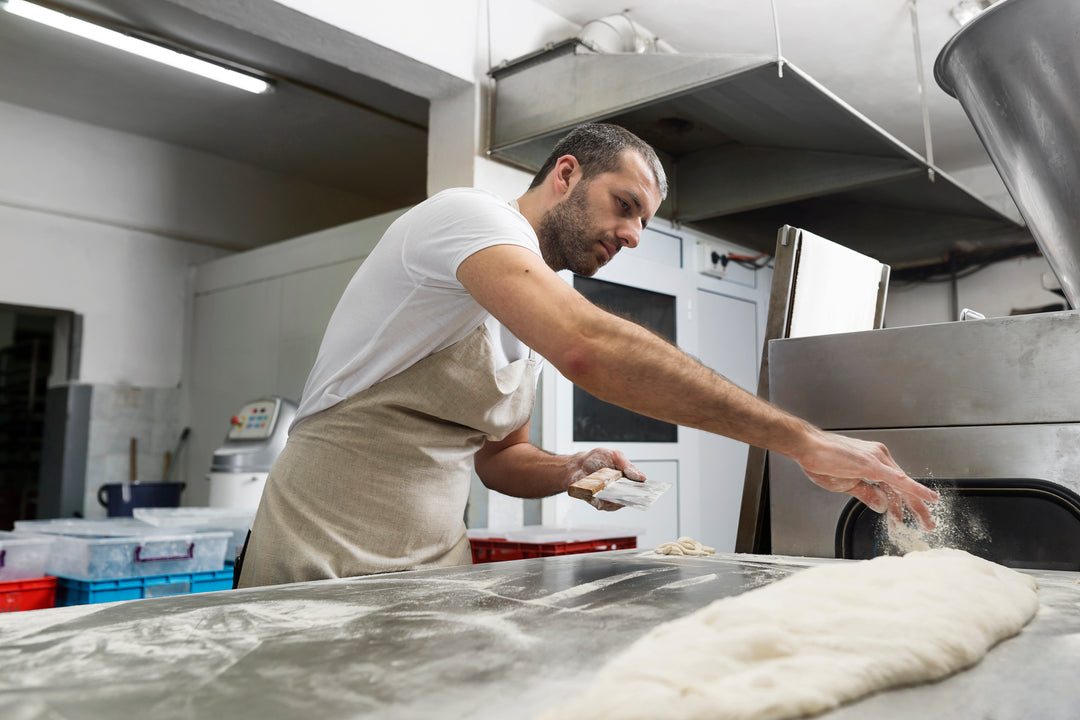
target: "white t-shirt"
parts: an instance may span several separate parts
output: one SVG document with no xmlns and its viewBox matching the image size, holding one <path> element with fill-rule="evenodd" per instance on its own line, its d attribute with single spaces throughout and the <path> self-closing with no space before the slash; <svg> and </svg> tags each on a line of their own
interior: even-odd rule
<svg viewBox="0 0 1080 720">
<path fill-rule="evenodd" d="M 313 367 L 307 380 L 294 424 L 404 370 L 420 360 L 463 339 L 481 323 L 487 323 L 500 367 L 527 356 L 530 350 L 499 323 L 472 298 L 455 276 L 460 263 L 477 251 L 494 245 L 514 244 L 540 254 L 539 242 L 527 219 L 506 201 L 487 191 L 459 187 L 440 192 L 396 219 L 348 284 L 330 320 Z"/>
</svg>

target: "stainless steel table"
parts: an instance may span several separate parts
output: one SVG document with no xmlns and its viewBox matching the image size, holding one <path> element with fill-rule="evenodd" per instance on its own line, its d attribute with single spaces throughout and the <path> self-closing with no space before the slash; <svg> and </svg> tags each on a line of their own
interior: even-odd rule
<svg viewBox="0 0 1080 720">
<path fill-rule="evenodd" d="M 657 624 L 686 614 L 715 600 L 767 584 L 813 564 L 842 561 L 746 555 L 669 558 L 638 549 L 352 579 L 15 613 L 0 617 L 0 716 L 8 720 L 48 719 L 191 718 L 332 720 L 350 718 L 530 718 L 557 704 L 586 683 L 593 670 Z M 981 664 L 940 682 L 878 694 L 820 717 L 830 720 L 878 719 L 1075 718 L 1080 707 L 1080 573 L 1031 571 L 1040 583 L 1041 611 L 1020 635 L 997 646 Z"/>
</svg>

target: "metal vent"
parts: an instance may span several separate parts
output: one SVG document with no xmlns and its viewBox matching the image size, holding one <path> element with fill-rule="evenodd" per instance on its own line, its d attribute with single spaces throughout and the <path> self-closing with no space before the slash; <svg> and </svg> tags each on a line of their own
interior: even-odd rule
<svg viewBox="0 0 1080 720">
<path fill-rule="evenodd" d="M 596 120 L 620 124 L 654 145 L 667 167 L 672 190 L 658 214 L 672 220 L 765 252 L 773 252 L 778 228 L 785 224 L 798 226 L 893 265 L 936 259 L 948 251 L 1032 242 L 1022 223 L 993 209 L 784 60 L 782 75 L 775 57 L 756 55 L 598 54 L 573 39 L 493 69 L 495 85 L 489 156 L 532 172 L 538 169 L 558 139 L 576 125 Z"/>
</svg>

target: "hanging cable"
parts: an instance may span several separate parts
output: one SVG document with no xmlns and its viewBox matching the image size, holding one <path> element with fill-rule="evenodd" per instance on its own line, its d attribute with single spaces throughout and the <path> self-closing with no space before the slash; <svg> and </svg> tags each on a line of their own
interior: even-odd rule
<svg viewBox="0 0 1080 720">
<path fill-rule="evenodd" d="M 776 5 L 776 0 L 771 0 L 772 15 L 773 21 L 776 45 L 776 52 L 778 73 L 778 77 L 782 78 L 784 61 L 781 51 L 781 43 L 778 16 Z"/>
<path fill-rule="evenodd" d="M 931 128 L 922 57 L 917 6 L 917 0 L 910 0 L 910 11 L 918 86 L 922 109 L 922 115 L 926 152 L 926 161 L 928 165 L 928 177 L 931 182 L 935 181 L 935 176 Z"/>
</svg>

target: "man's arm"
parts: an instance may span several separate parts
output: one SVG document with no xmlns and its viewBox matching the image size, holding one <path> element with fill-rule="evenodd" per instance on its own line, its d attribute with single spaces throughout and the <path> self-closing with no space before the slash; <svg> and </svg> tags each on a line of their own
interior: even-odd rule
<svg viewBox="0 0 1080 720">
<path fill-rule="evenodd" d="M 611 467 L 619 469 L 627 478 L 644 481 L 645 477 L 622 452 L 608 449 L 596 449 L 571 455 L 553 455 L 529 443 L 529 423 L 498 442 L 487 441 L 474 458 L 474 466 L 479 477 L 486 487 L 513 497 L 538 498 L 565 492 L 570 484 L 602 468 Z M 598 508 L 613 509 L 620 507 L 599 501 Z"/>
<path fill-rule="evenodd" d="M 921 523 L 930 528 L 934 524 L 923 502 L 936 500 L 936 493 L 910 479 L 894 462 L 885 446 L 826 433 L 743 390 L 641 326 L 601 310 L 557 276 L 537 255 L 517 246 L 496 245 L 473 254 L 460 265 L 456 275 L 470 294 L 523 342 L 542 355 L 575 385 L 603 400 L 658 419 L 719 434 L 781 453 L 797 461 L 813 481 L 830 490 L 848 492 L 881 513 L 888 509 L 895 518 L 907 503 Z"/>
</svg>

